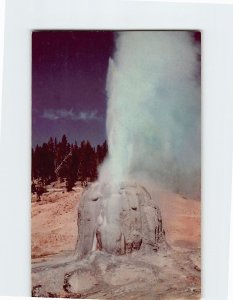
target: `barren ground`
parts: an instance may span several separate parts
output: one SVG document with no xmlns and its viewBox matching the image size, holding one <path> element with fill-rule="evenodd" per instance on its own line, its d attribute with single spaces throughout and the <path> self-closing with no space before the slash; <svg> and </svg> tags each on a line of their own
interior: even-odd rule
<svg viewBox="0 0 233 300">
<path fill-rule="evenodd" d="M 74 191 L 68 193 L 63 191 L 63 185 L 50 187 L 49 192 L 42 195 L 40 202 L 35 202 L 35 196 L 32 197 L 32 292 L 34 296 L 77 298 L 120 299 L 156 299 L 173 299 L 200 299 L 200 213 L 201 201 L 186 199 L 179 195 L 155 188 L 151 193 L 157 200 L 161 210 L 165 227 L 167 240 L 171 248 L 164 252 L 147 255 L 135 255 L 120 257 L 115 257 L 98 253 L 94 254 L 87 260 L 78 263 L 73 256 L 73 252 L 77 238 L 77 221 L 76 208 L 82 193 L 82 188 L 77 186 Z"/>
</svg>

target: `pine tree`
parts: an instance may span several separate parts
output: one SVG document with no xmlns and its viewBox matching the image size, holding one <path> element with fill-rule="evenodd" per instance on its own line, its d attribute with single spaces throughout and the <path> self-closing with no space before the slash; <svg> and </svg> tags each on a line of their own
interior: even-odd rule
<svg viewBox="0 0 233 300">
<path fill-rule="evenodd" d="M 67 155 L 69 154 L 70 150 L 70 144 L 68 143 L 66 135 L 64 134 L 62 137 L 61 143 L 60 141 L 57 146 L 56 159 L 56 167 L 60 165 Z M 68 173 L 68 166 L 67 168 L 68 161 L 66 161 L 62 166 L 58 173 L 60 178 L 62 181 L 67 177 Z"/>
<path fill-rule="evenodd" d="M 32 182 L 36 181 L 43 185 L 47 184 L 56 179 L 55 169 L 63 162 L 65 157 L 70 153 L 71 153 L 62 165 L 57 174 L 61 180 L 66 180 L 67 186 L 67 190 L 71 190 L 77 180 L 85 181 L 88 180 L 92 181 L 97 179 L 97 168 L 103 161 L 107 153 L 107 145 L 106 141 L 101 145 L 97 145 L 96 150 L 89 141 L 82 141 L 79 148 L 76 140 L 73 145 L 68 143 L 65 133 L 62 137 L 61 141 L 57 142 L 57 139 L 50 138 L 47 143 L 45 143 L 41 146 L 36 145 L 35 149 L 32 148 L 32 168 L 31 170 Z"/>
<path fill-rule="evenodd" d="M 68 167 L 68 171 L 66 179 L 66 185 L 67 191 L 71 191 L 74 186 L 76 181 L 78 178 L 78 166 L 79 160 L 78 155 L 78 151 L 77 142 L 75 145 L 71 145 L 71 148 L 72 152 L 71 156 L 69 160 Z"/>
</svg>

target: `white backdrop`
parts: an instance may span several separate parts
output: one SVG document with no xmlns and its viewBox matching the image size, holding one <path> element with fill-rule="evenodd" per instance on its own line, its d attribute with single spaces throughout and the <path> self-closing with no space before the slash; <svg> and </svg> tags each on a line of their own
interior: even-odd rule
<svg viewBox="0 0 233 300">
<path fill-rule="evenodd" d="M 6 4 L 6 24 L 4 58 L 2 117 L 2 126 L 0 152 L 0 198 L 1 202 L 0 217 L 0 295 L 25 296 L 30 296 L 30 170 L 31 138 L 31 30 L 36 29 L 194 29 L 202 31 L 202 173 L 202 289 L 203 298 L 207 300 L 227 300 L 228 284 L 228 274 L 231 184 L 233 140 L 233 11 L 232 5 L 204 4 L 183 4 L 146 2 L 116 1 L 41 0 L 23 0 L 19 1 L 8 0 Z"/>
</svg>

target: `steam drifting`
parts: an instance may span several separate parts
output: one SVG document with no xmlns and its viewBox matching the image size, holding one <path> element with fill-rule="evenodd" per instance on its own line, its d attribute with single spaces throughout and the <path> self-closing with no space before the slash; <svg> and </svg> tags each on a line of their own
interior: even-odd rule
<svg viewBox="0 0 233 300">
<path fill-rule="evenodd" d="M 200 65 L 198 61 L 198 55 L 200 51 L 199 45 L 193 41 L 193 32 L 155 31 L 147 32 L 121 32 L 116 37 L 116 49 L 113 59 L 110 59 L 106 87 L 108 99 L 107 118 L 107 131 L 109 151 L 109 156 L 100 168 L 99 182 L 123 182 L 134 179 L 145 180 L 149 178 L 178 192 L 198 198 L 200 190 L 200 147 L 201 139 L 200 132 L 201 120 Z"/>
</svg>

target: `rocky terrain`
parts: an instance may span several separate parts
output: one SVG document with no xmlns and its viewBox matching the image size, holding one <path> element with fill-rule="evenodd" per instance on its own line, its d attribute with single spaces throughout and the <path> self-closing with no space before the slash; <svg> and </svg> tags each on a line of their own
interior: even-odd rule
<svg viewBox="0 0 233 300">
<path fill-rule="evenodd" d="M 63 187 L 56 185 L 49 188 L 47 193 L 43 194 L 40 202 L 36 202 L 33 195 L 32 202 L 32 296 L 76 298 L 121 299 L 161 299 L 200 299 L 201 280 L 200 251 L 200 201 L 185 198 L 180 195 L 168 192 L 160 188 L 152 188 L 149 193 L 156 198 L 162 215 L 167 240 L 169 247 L 161 249 L 156 252 L 145 252 L 137 251 L 130 254 L 118 256 L 98 251 L 88 254 L 83 260 L 78 260 L 74 250 L 78 238 L 77 223 L 77 206 L 84 189 L 77 185 L 71 193 L 64 192 Z"/>
<path fill-rule="evenodd" d="M 110 254 L 121 255 L 129 254 L 139 250 L 144 253 L 155 252 L 161 249 L 166 249 L 167 245 L 165 237 L 165 231 L 163 227 L 161 212 L 157 204 L 146 189 L 142 186 L 134 182 L 120 183 L 116 184 L 102 183 L 96 182 L 87 189 L 81 198 L 78 208 L 78 234 L 76 252 L 77 258 L 81 259 L 94 250 L 99 250 Z"/>
</svg>

